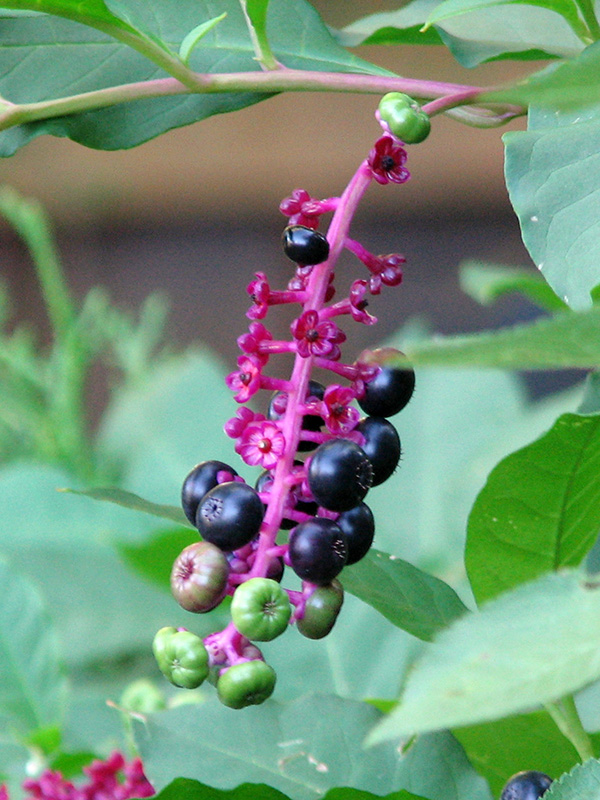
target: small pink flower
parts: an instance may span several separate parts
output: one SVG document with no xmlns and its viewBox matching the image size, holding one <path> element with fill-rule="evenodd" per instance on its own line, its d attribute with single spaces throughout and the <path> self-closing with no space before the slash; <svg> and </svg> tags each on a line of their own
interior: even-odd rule
<svg viewBox="0 0 600 800">
<path fill-rule="evenodd" d="M 371 325 L 377 323 L 377 318 L 371 315 L 365 310 L 368 305 L 368 301 L 364 298 L 367 290 L 367 281 L 361 279 L 353 282 L 351 286 L 349 298 L 350 304 L 350 314 L 355 321 L 360 322 L 367 325 Z"/>
<path fill-rule="evenodd" d="M 382 185 L 391 182 L 400 184 L 406 182 L 410 177 L 410 173 L 404 166 L 407 159 L 406 151 L 391 137 L 384 134 L 375 144 L 369 154 L 367 161 L 375 180 Z"/>
<path fill-rule="evenodd" d="M 319 321 L 319 313 L 313 309 L 305 312 L 293 322 L 291 328 L 293 336 L 296 340 L 297 352 L 301 357 L 318 356 L 325 356 L 334 361 L 340 358 L 340 350 L 338 345 L 346 340 L 345 334 L 332 322 L 328 320 Z"/>
<path fill-rule="evenodd" d="M 265 273 L 257 272 L 254 279 L 247 287 L 247 292 L 250 296 L 253 302 L 253 306 L 245 313 L 251 319 L 263 319 L 267 314 L 269 306 L 270 292 L 270 287 Z"/>
<path fill-rule="evenodd" d="M 253 466 L 259 465 L 266 469 L 273 469 L 285 450 L 285 440 L 283 434 L 276 423 L 267 421 L 248 425 L 244 431 L 235 449 L 246 463 Z"/>
<path fill-rule="evenodd" d="M 322 414 L 329 432 L 336 434 L 345 434 L 352 430 L 356 425 L 360 418 L 360 414 L 357 409 L 349 405 L 355 397 L 353 390 L 349 387 L 344 387 L 334 384 L 327 388 L 324 394 L 322 404 Z"/>
<path fill-rule="evenodd" d="M 380 294 L 382 283 L 388 286 L 397 286 L 403 281 L 403 274 L 402 265 L 406 263 L 406 259 L 401 254 L 390 254 L 376 257 L 368 266 L 372 273 L 369 283 L 371 294 Z"/>
<path fill-rule="evenodd" d="M 258 358 L 264 366 L 269 358 L 269 354 L 261 352 L 261 344 L 272 340 L 272 335 L 268 329 L 260 322 L 252 322 L 249 327 L 249 332 L 240 336 L 237 340 L 238 345 L 241 350 L 248 355 L 252 355 Z"/>
<path fill-rule="evenodd" d="M 253 411 L 244 405 L 236 411 L 236 417 L 230 419 L 224 426 L 225 433 L 231 438 L 237 439 L 241 436 L 248 425 L 252 423 L 265 420 L 265 416 L 259 413 Z"/>
<path fill-rule="evenodd" d="M 227 376 L 226 381 L 227 387 L 236 392 L 234 399 L 240 403 L 244 403 L 260 389 L 261 385 L 261 372 L 262 364 L 260 359 L 252 354 L 247 356 L 240 356 L 237 361 L 239 370 Z"/>
<path fill-rule="evenodd" d="M 289 217 L 289 224 L 299 224 L 314 229 L 318 227 L 319 221 L 319 217 L 322 213 L 319 201 L 311 197 L 308 192 L 302 189 L 297 189 L 293 191 L 291 196 L 283 200 L 280 205 L 280 210 L 284 215 Z"/>
</svg>

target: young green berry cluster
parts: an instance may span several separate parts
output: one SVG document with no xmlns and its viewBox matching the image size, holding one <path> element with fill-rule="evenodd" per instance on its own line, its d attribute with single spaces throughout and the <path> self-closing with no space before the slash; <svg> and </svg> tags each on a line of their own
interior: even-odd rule
<svg viewBox="0 0 600 800">
<path fill-rule="evenodd" d="M 154 639 L 154 653 L 161 671 L 176 687 L 195 688 L 208 678 L 224 704 L 235 709 L 263 702 L 274 691 L 276 676 L 255 643 L 272 641 L 293 624 L 307 638 L 319 639 L 331 632 L 345 597 L 338 577 L 343 568 L 365 557 L 373 541 L 376 523 L 365 499 L 369 490 L 391 477 L 402 455 L 399 435 L 389 419 L 403 409 L 412 396 L 416 380 L 411 366 L 400 364 L 402 353 L 387 348 L 364 352 L 352 363 L 342 363 L 340 345 L 347 339 L 336 320 L 344 315 L 369 326 L 377 320 L 367 312 L 368 295 L 378 295 L 384 286 L 399 286 L 405 259 L 399 254 L 375 256 L 347 235 L 359 199 L 373 180 L 381 184 L 407 181 L 406 152 L 396 136 L 385 130 L 340 197 L 318 200 L 298 189 L 279 206 L 290 221 L 283 233 L 283 251 L 296 267 L 285 290 L 272 289 L 264 273 L 258 272 L 247 288 L 252 304 L 246 315 L 251 319 L 248 331 L 237 339 L 241 353 L 236 370 L 226 380 L 241 407 L 224 429 L 235 442 L 235 451 L 247 465 L 262 469 L 252 487 L 232 466 L 217 460 L 202 461 L 189 472 L 182 486 L 182 504 L 186 517 L 198 530 L 201 540 L 185 548 L 175 561 L 171 575 L 172 593 L 183 608 L 194 613 L 206 613 L 231 596 L 231 623 L 203 639 L 186 629 L 162 628 Z M 345 247 L 368 268 L 368 279 L 353 280 L 346 297 L 335 302 L 334 269 L 340 253 Z M 261 321 L 274 305 L 297 305 L 301 309 L 290 325 L 290 340 L 277 341 Z M 265 373 L 272 355 L 293 354 L 293 368 L 289 381 Z M 245 404 L 262 389 L 271 393 L 261 414 Z M 288 567 L 300 580 L 300 589 L 286 589 L 280 584 Z M 334 212 L 326 235 L 316 230 L 323 214 Z M 313 378 L 315 368 L 335 378 L 328 386 Z"/>
</svg>

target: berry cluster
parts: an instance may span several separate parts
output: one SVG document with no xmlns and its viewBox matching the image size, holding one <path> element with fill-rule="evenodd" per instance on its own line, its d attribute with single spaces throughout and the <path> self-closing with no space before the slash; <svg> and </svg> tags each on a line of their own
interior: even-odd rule
<svg viewBox="0 0 600 800">
<path fill-rule="evenodd" d="M 367 312 L 368 296 L 401 284 L 404 259 L 400 254 L 374 255 L 348 236 L 350 223 L 360 199 L 372 181 L 403 183 L 409 176 L 403 143 L 387 129 L 377 142 L 340 197 L 318 200 L 298 189 L 279 206 L 289 220 L 283 234 L 283 251 L 296 266 L 286 289 L 272 289 L 265 274 L 258 271 L 247 289 L 251 299 L 249 330 L 237 339 L 241 352 L 236 369 L 226 380 L 241 406 L 224 430 L 235 442 L 235 450 L 246 464 L 263 469 L 252 487 L 230 465 L 214 460 L 200 462 L 184 479 L 181 504 L 188 519 L 198 529 L 202 540 L 185 548 L 174 563 L 170 582 L 175 599 L 188 611 L 202 613 L 213 609 L 227 596 L 231 596 L 231 624 L 203 640 L 186 629 L 162 628 L 154 639 L 154 652 L 161 671 L 177 686 L 194 688 L 208 677 L 224 704 L 237 709 L 264 701 L 273 691 L 276 677 L 255 643 L 273 640 L 294 623 L 302 635 L 319 640 L 331 631 L 343 602 L 343 588 L 337 577 L 343 568 L 364 558 L 372 543 L 375 530 L 373 514 L 364 500 L 370 488 L 386 481 L 396 469 L 401 453 L 400 438 L 388 418 L 402 410 L 412 396 L 416 379 L 412 368 L 396 366 L 399 352 L 388 348 L 363 352 L 353 363 L 342 363 L 340 346 L 347 338 L 337 323 L 342 316 L 370 326 L 377 320 Z M 356 256 L 368 270 L 368 276 L 351 282 L 347 296 L 334 302 L 335 264 L 344 248 Z M 290 327 L 290 340 L 278 341 L 261 321 L 275 304 L 301 307 Z M 293 369 L 289 381 L 266 375 L 269 359 L 283 353 L 294 355 Z M 271 392 L 262 414 L 245 405 L 260 389 Z M 284 589 L 280 582 L 288 566 L 302 582 L 300 590 Z M 317 230 L 323 213 L 334 212 L 326 236 Z M 314 379 L 314 368 L 334 377 L 329 386 Z"/>
</svg>

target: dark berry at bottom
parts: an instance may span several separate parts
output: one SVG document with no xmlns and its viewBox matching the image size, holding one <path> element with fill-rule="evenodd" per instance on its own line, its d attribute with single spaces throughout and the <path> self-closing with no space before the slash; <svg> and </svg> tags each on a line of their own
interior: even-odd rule
<svg viewBox="0 0 600 800">
<path fill-rule="evenodd" d="M 532 770 L 520 772 L 511 777 L 504 787 L 499 800 L 539 800 L 549 788 L 553 780 L 544 773 Z"/>
</svg>

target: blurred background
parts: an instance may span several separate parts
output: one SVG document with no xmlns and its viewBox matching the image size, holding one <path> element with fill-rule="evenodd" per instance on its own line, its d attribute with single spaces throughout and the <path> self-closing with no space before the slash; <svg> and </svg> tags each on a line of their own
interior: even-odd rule
<svg viewBox="0 0 600 800">
<path fill-rule="evenodd" d="M 292 94 L 276 97 L 245 110 L 171 132 L 131 151 L 103 152 L 89 150 L 67 140 L 40 137 L 0 165 L 0 181 L 42 201 L 53 221 L 71 284 L 79 296 L 96 283 L 104 284 L 123 307 L 136 307 L 151 290 L 167 293 L 172 309 L 167 333 L 178 346 L 202 339 L 231 363 L 237 355 L 235 337 L 244 330 L 245 287 L 255 270 L 268 270 L 273 285 L 284 285 L 291 270 L 279 247 L 284 221 L 277 204 L 295 188 L 302 187 L 318 198 L 339 193 L 380 132 L 373 116 L 379 97 Z M 486 310 L 471 301 L 458 289 L 457 268 L 462 260 L 473 258 L 514 265 L 530 265 L 504 188 L 502 130 L 472 130 L 451 120 L 437 118 L 428 142 L 408 149 L 412 180 L 404 186 L 372 187 L 358 214 L 352 234 L 375 252 L 402 252 L 408 258 L 402 290 L 384 293 L 371 304 L 381 323 L 376 332 L 379 341 L 413 315 L 423 315 L 435 330 L 447 333 L 508 323 L 534 313 L 523 301 L 509 298 Z M 358 55 L 405 76 L 490 85 L 536 69 L 537 64 L 499 62 L 471 71 L 459 67 L 442 47 L 357 48 Z M 39 319 L 42 311 L 27 256 L 12 232 L 2 225 L 1 272 L 15 301 L 18 318 Z M 330 26 L 341 27 L 364 14 L 395 8 L 397 0 L 364 0 L 350 4 L 321 0 L 314 4 Z M 373 343 L 373 330 L 358 331 L 353 347 Z M 508 129 L 521 129 L 525 122 L 519 120 Z"/>
</svg>

